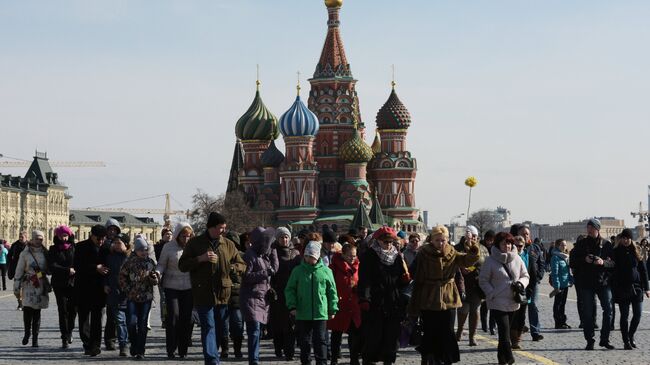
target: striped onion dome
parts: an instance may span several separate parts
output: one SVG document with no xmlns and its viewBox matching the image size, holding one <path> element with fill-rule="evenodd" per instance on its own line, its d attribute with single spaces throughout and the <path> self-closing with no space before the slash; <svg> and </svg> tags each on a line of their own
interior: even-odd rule
<svg viewBox="0 0 650 365">
<path fill-rule="evenodd" d="M 319 129 L 319 122 L 317 116 L 305 106 L 298 95 L 292 105 L 280 118 L 280 130 L 284 137 L 297 136 L 315 136 Z"/>
<path fill-rule="evenodd" d="M 393 86 L 393 88 L 388 99 L 378 112 L 376 119 L 376 124 L 379 129 L 407 129 L 411 123 L 411 117 L 409 112 L 398 97 Z"/>
<path fill-rule="evenodd" d="M 342 160 L 347 163 L 357 163 L 368 162 L 374 157 L 374 153 L 371 147 L 366 144 L 361 137 L 358 130 L 355 130 L 353 138 L 343 144 L 339 151 L 339 155 Z"/>
<path fill-rule="evenodd" d="M 244 141 L 249 140 L 272 140 L 277 139 L 279 135 L 278 126 L 278 120 L 264 104 L 260 98 L 259 85 L 252 103 L 246 112 L 240 118 L 236 124 L 235 130 L 237 138 Z"/>
<path fill-rule="evenodd" d="M 284 161 L 285 157 L 279 149 L 275 146 L 275 141 L 271 141 L 269 147 L 265 150 L 261 156 L 261 162 L 263 167 L 272 167 L 276 168 L 280 166 L 280 164 Z"/>
</svg>

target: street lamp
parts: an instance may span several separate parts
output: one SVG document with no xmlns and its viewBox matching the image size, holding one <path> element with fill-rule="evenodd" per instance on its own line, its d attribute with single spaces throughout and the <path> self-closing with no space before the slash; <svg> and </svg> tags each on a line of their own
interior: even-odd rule
<svg viewBox="0 0 650 365">
<path fill-rule="evenodd" d="M 465 213 L 460 213 L 460 214 L 453 216 L 450 219 L 450 225 L 449 223 L 450 231 L 450 238 L 453 243 L 455 240 L 455 231 L 454 227 L 453 222 L 455 219 L 458 219 L 465 215 Z"/>
</svg>

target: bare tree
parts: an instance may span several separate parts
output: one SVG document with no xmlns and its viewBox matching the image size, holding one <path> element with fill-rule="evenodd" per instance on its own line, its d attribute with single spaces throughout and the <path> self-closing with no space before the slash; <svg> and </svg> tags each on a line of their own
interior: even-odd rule
<svg viewBox="0 0 650 365">
<path fill-rule="evenodd" d="M 238 232 L 244 232 L 249 231 L 257 226 L 268 224 L 267 217 L 261 215 L 253 211 L 246 202 L 244 194 L 238 191 L 234 191 L 217 197 L 211 195 L 198 188 L 197 191 L 192 197 L 192 208 L 189 215 L 190 224 L 197 233 L 201 233 L 205 230 L 208 216 L 210 212 L 219 212 L 225 216 L 227 220 L 229 229 Z"/>
<path fill-rule="evenodd" d="M 471 214 L 468 220 L 467 224 L 475 226 L 479 232 L 479 236 L 481 237 L 489 230 L 496 230 L 501 219 L 500 215 L 494 211 L 486 209 L 482 209 Z"/>
</svg>

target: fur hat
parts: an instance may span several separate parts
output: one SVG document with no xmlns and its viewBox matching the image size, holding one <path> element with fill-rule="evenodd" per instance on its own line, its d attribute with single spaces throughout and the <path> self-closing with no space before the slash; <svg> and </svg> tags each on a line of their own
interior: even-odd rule
<svg viewBox="0 0 650 365">
<path fill-rule="evenodd" d="M 431 237 L 434 237 L 438 235 L 442 235 L 446 237 L 449 237 L 449 233 L 448 228 L 442 225 L 438 225 L 431 230 Z"/>
<path fill-rule="evenodd" d="M 61 225 L 56 228 L 55 228 L 54 232 L 55 236 L 61 237 L 61 236 L 65 235 L 69 236 L 73 236 L 73 233 L 71 229 L 66 225 Z"/>
</svg>

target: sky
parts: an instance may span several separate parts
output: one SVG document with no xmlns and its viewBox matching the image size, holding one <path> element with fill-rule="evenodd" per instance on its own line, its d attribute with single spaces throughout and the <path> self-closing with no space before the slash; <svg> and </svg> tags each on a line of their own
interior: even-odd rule
<svg viewBox="0 0 650 365">
<path fill-rule="evenodd" d="M 397 93 L 412 115 L 407 147 L 417 159 L 416 201 L 418 208 L 429 211 L 429 224 L 449 223 L 451 217 L 467 211 L 468 189 L 463 183 L 467 176 L 476 176 L 480 182 L 472 191 L 471 211 L 502 206 L 511 210 L 513 220 L 554 224 L 597 216 L 614 216 L 636 224 L 630 214 L 642 200 L 646 209 L 650 175 L 647 160 L 650 130 L 650 1 L 553 0 L 543 1 L 500 0 L 453 1 L 412 0 L 396 1 L 345 0 L 341 13 L 341 34 L 358 90 L 362 119 L 367 127 L 368 144 L 374 135 L 375 115 L 390 94 L 391 64 L 396 66 Z M 0 154 L 29 160 L 37 148 L 56 161 L 106 161 L 107 168 L 58 169 L 69 190 L 73 209 L 172 193 L 174 209 L 187 209 L 197 188 L 217 196 L 225 190 L 235 140 L 234 125 L 250 104 L 255 92 L 256 64 L 260 64 L 261 94 L 266 106 L 279 118 L 295 99 L 296 72 L 301 71 L 304 99 L 325 39 L 327 12 L 322 0 L 202 0 L 127 1 L 123 0 L 72 0 L 64 1 L 0 0 Z M 159 198 L 120 206 L 163 209 L 164 201 Z M 19 175 L 26 169 L 4 169 L 1 173 Z"/>
</svg>

